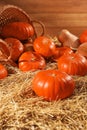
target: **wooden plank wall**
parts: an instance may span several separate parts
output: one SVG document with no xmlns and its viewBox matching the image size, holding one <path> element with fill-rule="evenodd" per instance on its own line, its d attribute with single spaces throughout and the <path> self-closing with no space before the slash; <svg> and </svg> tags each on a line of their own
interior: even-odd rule
<svg viewBox="0 0 87 130">
<path fill-rule="evenodd" d="M 79 36 L 84 29 L 87 29 L 87 0 L 78 0 L 80 1 L 72 0 L 34 0 L 36 1 L 30 0 L 9 0 L 11 1 L 5 0 L 0 0 L 1 1 L 0 3 L 1 7 L 2 5 L 11 4 L 21 7 L 23 9 L 30 15 L 31 19 L 36 19 L 43 22 L 46 28 L 46 34 L 52 36 L 58 35 L 58 34 L 61 30 L 66 28 L 67 29 L 76 35 L 78 35 Z M 39 26 L 37 24 L 36 26 L 39 31 L 41 31 Z"/>
</svg>

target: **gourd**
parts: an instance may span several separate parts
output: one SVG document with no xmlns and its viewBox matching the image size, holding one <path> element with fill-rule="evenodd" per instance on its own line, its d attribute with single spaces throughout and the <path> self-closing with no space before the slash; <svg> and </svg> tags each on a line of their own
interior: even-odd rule
<svg viewBox="0 0 87 130">
<path fill-rule="evenodd" d="M 66 29 L 63 29 L 59 35 L 58 36 L 59 41 L 62 43 L 62 46 L 67 46 L 74 50 L 77 50 L 78 46 L 79 48 L 80 42 L 79 37 L 76 36 Z"/>
<path fill-rule="evenodd" d="M 85 42 L 79 46 L 77 50 L 77 52 L 83 55 L 83 56 L 87 58 L 87 42 Z"/>
</svg>

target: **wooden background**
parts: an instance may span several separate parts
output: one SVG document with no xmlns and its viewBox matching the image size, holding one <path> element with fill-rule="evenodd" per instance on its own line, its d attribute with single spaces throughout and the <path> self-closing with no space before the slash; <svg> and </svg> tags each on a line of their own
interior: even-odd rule
<svg viewBox="0 0 87 130">
<path fill-rule="evenodd" d="M 35 19 L 39 20 L 43 22 L 46 28 L 46 34 L 52 36 L 58 35 L 58 34 L 61 30 L 66 28 L 74 34 L 79 36 L 84 29 L 87 29 L 87 0 L 33 0 L 35 1 L 31 0 L 0 0 L 0 8 L 2 8 L 2 6 L 8 4 L 12 4 L 20 7 L 24 10 L 30 15 L 31 19 Z M 39 30 L 40 27 L 36 25 L 38 30 Z"/>
</svg>

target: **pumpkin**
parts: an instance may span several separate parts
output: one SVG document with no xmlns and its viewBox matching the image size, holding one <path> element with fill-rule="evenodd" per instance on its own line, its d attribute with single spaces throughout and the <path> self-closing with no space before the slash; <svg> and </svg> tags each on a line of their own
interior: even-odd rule
<svg viewBox="0 0 87 130">
<path fill-rule="evenodd" d="M 31 51 L 29 51 L 22 53 L 22 54 L 19 58 L 19 62 L 18 60 L 19 65 L 19 69 L 25 72 L 26 71 L 39 69 L 43 69 L 46 65 L 45 59 L 39 54 L 35 52 Z"/>
<path fill-rule="evenodd" d="M 5 67 L 5 66 L 0 63 L 0 79 L 2 79 L 6 77 L 7 77 L 8 73 L 6 68 Z"/>
<path fill-rule="evenodd" d="M 37 37 L 34 42 L 33 46 L 35 51 L 45 57 L 49 57 L 53 55 L 55 51 L 56 46 L 55 45 L 53 41 L 49 38 L 45 36 L 39 36 L 41 37 Z"/>
<path fill-rule="evenodd" d="M 80 38 L 79 38 L 81 43 L 87 42 L 87 30 L 85 30 L 80 34 Z"/>
<path fill-rule="evenodd" d="M 87 58 L 87 42 L 86 42 L 82 44 L 78 47 L 77 52 L 81 54 Z"/>
<path fill-rule="evenodd" d="M 72 54 L 65 56 L 67 55 L 64 55 L 57 60 L 58 65 L 58 69 L 63 71 L 67 73 L 67 74 L 74 75 L 79 75 L 83 76 L 87 74 L 87 61 L 85 57 L 78 53 L 72 53 Z"/>
<path fill-rule="evenodd" d="M 3 26 L 1 34 L 2 37 L 6 38 L 11 37 L 16 38 L 20 40 L 25 40 L 34 35 L 34 30 L 31 24 L 30 24 L 26 22 L 11 22 L 13 23 L 9 23 Z"/>
<path fill-rule="evenodd" d="M 11 58 L 13 61 L 17 61 L 19 57 L 23 52 L 24 50 L 24 46 L 23 45 L 18 39 L 14 38 L 6 38 L 5 41 L 8 45 L 10 49 L 11 54 Z"/>
<path fill-rule="evenodd" d="M 63 99 L 68 97 L 72 95 L 75 87 L 75 85 L 74 80 L 70 77 L 72 76 L 70 76 L 64 72 L 57 70 L 43 70 L 39 72 L 35 75 L 35 76 L 32 82 L 32 90 L 39 96 L 45 99 L 46 100 L 50 101 L 54 100 Z"/>
<path fill-rule="evenodd" d="M 53 53 L 52 59 L 55 61 L 63 55 L 68 55 L 72 53 L 73 53 L 72 49 L 68 47 L 57 47 L 54 54 Z"/>
</svg>

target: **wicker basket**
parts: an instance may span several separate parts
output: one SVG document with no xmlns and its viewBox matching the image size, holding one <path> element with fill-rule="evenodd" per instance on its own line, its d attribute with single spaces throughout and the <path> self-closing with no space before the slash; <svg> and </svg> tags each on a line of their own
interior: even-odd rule
<svg viewBox="0 0 87 130">
<path fill-rule="evenodd" d="M 41 26 L 42 30 L 41 34 L 39 35 L 44 35 L 44 26 L 42 22 L 35 20 L 31 20 L 31 19 L 27 13 L 25 11 L 18 7 L 13 5 L 7 5 L 5 6 L 4 6 L 2 10 L 0 12 L 0 33 L 1 35 L 2 28 L 4 25 L 12 22 L 27 22 L 31 24 L 33 26 L 35 33 L 33 37 L 33 39 L 37 37 L 38 34 L 37 34 L 35 30 L 34 23 L 37 23 Z"/>
</svg>

